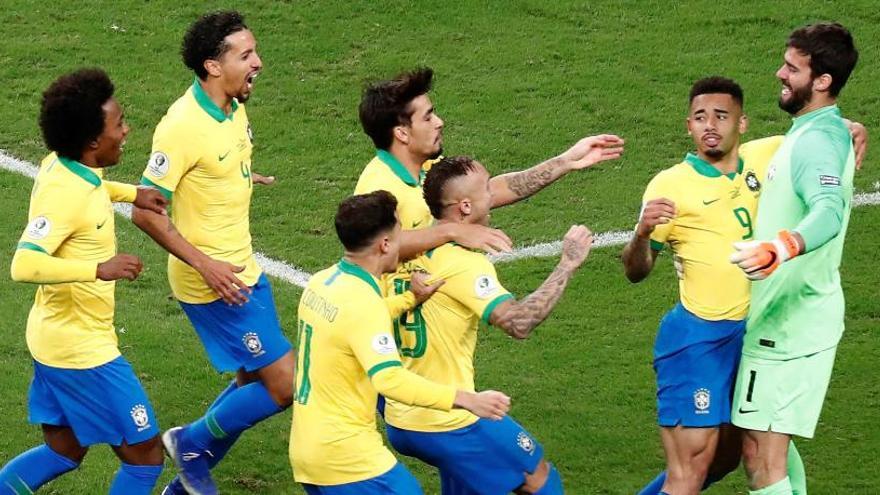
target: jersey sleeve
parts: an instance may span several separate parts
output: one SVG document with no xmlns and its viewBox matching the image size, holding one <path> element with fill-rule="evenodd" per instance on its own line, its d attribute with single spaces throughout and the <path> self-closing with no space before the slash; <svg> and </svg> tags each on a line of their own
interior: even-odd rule
<svg viewBox="0 0 880 495">
<path fill-rule="evenodd" d="M 390 398 L 407 404 L 444 410 L 448 410 L 452 408 L 456 392 L 454 388 L 436 384 L 404 369 L 392 333 L 391 318 L 383 311 L 371 311 L 359 319 L 356 326 L 347 335 L 349 347 L 379 393 Z"/>
<path fill-rule="evenodd" d="M 643 195 L 642 206 L 639 217 L 641 220 L 641 215 L 648 201 L 661 198 L 666 198 L 676 203 L 675 191 L 669 186 L 667 176 L 661 172 L 650 181 Z M 669 223 L 657 225 L 651 234 L 650 239 L 651 248 L 656 251 L 662 250 L 664 246 L 669 239 L 675 223 L 674 217 Z"/>
<path fill-rule="evenodd" d="M 81 210 L 77 204 L 71 205 L 69 199 L 62 202 L 57 199 L 63 196 L 54 192 L 50 189 L 42 189 L 39 185 L 32 198 L 31 211 L 28 223 L 20 238 L 10 271 L 14 280 L 37 283 L 54 283 L 84 281 L 92 281 L 96 280 L 97 262 L 58 258 L 53 255 L 67 238 L 75 234 L 81 227 L 81 218 L 76 214 Z M 32 253 L 25 253 L 21 251 L 28 251 Z"/>
<path fill-rule="evenodd" d="M 154 132 L 151 155 L 141 180 L 142 184 L 155 187 L 170 200 L 181 179 L 198 161 L 198 156 L 193 150 L 192 138 L 183 125 L 173 122 L 162 120 Z"/>
<path fill-rule="evenodd" d="M 777 135 L 748 141 L 739 147 L 739 154 L 745 163 L 753 167 L 756 174 L 762 182 L 766 176 L 768 167 L 773 156 L 784 140 L 784 135 Z"/>
<path fill-rule="evenodd" d="M 513 299 L 513 295 L 499 283 L 494 265 L 483 255 L 478 258 L 458 265 L 455 273 L 449 274 L 437 273 L 432 279 L 443 279 L 446 283 L 439 289 L 468 308 L 475 314 L 479 316 L 483 322 L 488 323 L 492 311 L 501 303 L 507 300 Z"/>
<path fill-rule="evenodd" d="M 104 180 L 103 184 L 109 194 L 111 201 L 116 202 L 132 203 L 135 201 L 137 193 L 137 188 L 135 185 Z"/>
<path fill-rule="evenodd" d="M 799 138 L 793 151 L 791 180 L 794 191 L 809 208 L 809 214 L 793 229 L 804 238 L 806 252 L 817 249 L 835 237 L 842 228 L 846 205 L 845 191 L 842 185 L 848 156 L 853 151 L 849 135 L 838 129 L 829 130 L 821 128 L 807 131 Z"/>
</svg>

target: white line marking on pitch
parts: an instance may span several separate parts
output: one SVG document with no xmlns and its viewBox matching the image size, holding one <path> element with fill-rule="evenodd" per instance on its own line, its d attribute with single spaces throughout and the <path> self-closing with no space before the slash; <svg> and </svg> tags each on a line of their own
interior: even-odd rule
<svg viewBox="0 0 880 495">
<path fill-rule="evenodd" d="M 289 264 L 284 261 L 271 258 L 257 251 L 254 256 L 267 274 L 274 276 L 300 287 L 304 287 L 311 275 L 307 272 Z M 561 241 L 554 241 L 517 248 L 513 252 L 490 257 L 495 262 L 508 262 L 531 257 L 547 257 L 556 255 L 561 252 Z M 38 169 L 36 165 L 12 156 L 4 150 L 0 150 L 0 168 L 26 176 L 32 179 L 36 176 Z M 624 245 L 632 235 L 631 231 L 612 231 L 594 234 L 593 247 L 597 248 Z M 876 205 L 880 204 L 880 191 L 869 193 L 860 193 L 853 196 L 853 207 Z M 114 204 L 116 211 L 121 215 L 130 219 L 131 215 L 131 206 L 127 204 Z"/>
</svg>

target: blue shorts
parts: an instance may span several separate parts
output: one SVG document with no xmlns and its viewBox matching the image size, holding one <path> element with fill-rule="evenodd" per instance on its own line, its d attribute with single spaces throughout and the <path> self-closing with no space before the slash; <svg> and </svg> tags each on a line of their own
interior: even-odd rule
<svg viewBox="0 0 880 495">
<path fill-rule="evenodd" d="M 362 481 L 336 485 L 322 486 L 302 483 L 302 485 L 308 495 L 422 495 L 423 491 L 415 478 L 399 461 L 392 469 L 382 475 Z"/>
<path fill-rule="evenodd" d="M 507 415 L 500 421 L 481 419 L 469 426 L 447 432 L 420 432 L 401 429 L 386 424 L 386 433 L 391 444 L 401 454 L 417 458 L 439 469 L 443 495 L 482 494 L 493 495 L 510 493 L 525 482 L 525 474 L 534 472 L 543 456 L 543 447 L 520 425 Z"/>
<path fill-rule="evenodd" d="M 70 369 L 51 367 L 34 361 L 34 373 L 29 392 L 29 419 L 31 423 L 70 427 L 82 446 L 104 443 L 116 446 L 126 443 L 132 445 L 148 440 L 158 435 L 160 431 L 155 414 L 144 390 L 128 362 L 121 356 L 99 367 L 84 369 Z"/>
<path fill-rule="evenodd" d="M 742 320 L 709 321 L 698 317 L 686 309 L 679 303 L 665 315 L 660 324 L 654 350 L 654 367 L 657 378 L 658 425 L 665 427 L 714 427 L 730 422 L 733 389 L 741 355 L 746 322 Z"/>
<path fill-rule="evenodd" d="M 207 304 L 191 304 L 179 302 L 191 322 L 204 346 L 212 365 L 220 372 L 233 372 L 242 368 L 246 371 L 252 371 L 268 366 L 291 350 L 292 346 L 284 335 L 279 323 L 269 282 L 265 274 L 261 274 L 257 282 L 253 287 L 247 303 L 242 306 L 229 305 L 221 299 Z"/>
</svg>

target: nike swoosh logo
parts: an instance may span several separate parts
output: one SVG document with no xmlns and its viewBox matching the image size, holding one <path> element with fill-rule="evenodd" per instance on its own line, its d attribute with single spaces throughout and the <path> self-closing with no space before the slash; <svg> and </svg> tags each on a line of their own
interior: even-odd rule
<svg viewBox="0 0 880 495">
<path fill-rule="evenodd" d="M 226 154 L 220 155 L 219 156 L 219 161 L 223 161 L 229 154 L 232 151 L 230 150 L 225 153 Z"/>
<path fill-rule="evenodd" d="M 705 205 L 709 205 L 720 200 L 720 198 L 715 198 L 717 199 L 706 201 L 708 200 L 703 200 L 703 204 Z"/>
<path fill-rule="evenodd" d="M 99 230 L 105 225 L 106 221 L 106 219 L 101 223 L 96 225 L 96 228 Z"/>
<path fill-rule="evenodd" d="M 737 411 L 741 414 L 746 414 L 753 413 L 758 411 L 757 409 L 753 410 L 745 410 L 740 407 Z"/>
<path fill-rule="evenodd" d="M 417 221 L 413 222 L 412 227 L 413 228 L 415 228 L 419 226 L 422 222 L 420 219 L 419 221 Z"/>
<path fill-rule="evenodd" d="M 195 453 L 189 452 L 187 453 L 182 453 L 181 456 L 182 460 L 188 462 L 196 459 L 200 457 L 200 453 Z"/>
</svg>

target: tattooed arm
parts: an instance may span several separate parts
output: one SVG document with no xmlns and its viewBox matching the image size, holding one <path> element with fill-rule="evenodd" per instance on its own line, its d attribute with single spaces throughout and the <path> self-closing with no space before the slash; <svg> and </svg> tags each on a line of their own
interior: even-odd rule
<svg viewBox="0 0 880 495">
<path fill-rule="evenodd" d="M 569 281 L 577 270 L 584 262 L 590 250 L 592 242 L 592 233 L 585 226 L 572 226 L 563 239 L 562 255 L 559 264 L 538 289 L 521 300 L 517 301 L 507 301 L 500 304 L 493 310 L 490 316 L 490 323 L 502 329 L 513 338 L 522 339 L 528 338 L 532 331 L 548 316 L 559 300 Z"/>
<path fill-rule="evenodd" d="M 241 272 L 245 269 L 223 261 L 213 259 L 199 250 L 183 237 L 173 224 L 170 217 L 166 215 L 161 215 L 153 211 L 134 206 L 132 212 L 132 222 L 149 236 L 168 252 L 197 270 L 211 289 L 228 304 L 237 304 L 241 305 L 249 301 L 245 293 L 250 293 L 251 289 L 234 275 Z"/>
<path fill-rule="evenodd" d="M 586 168 L 603 161 L 615 159 L 622 155 L 624 141 L 615 135 L 600 135 L 583 138 L 568 150 L 562 154 L 523 171 L 507 173 L 494 177 L 489 181 L 493 198 L 493 208 L 507 205 L 531 196 L 571 171 Z"/>
</svg>

